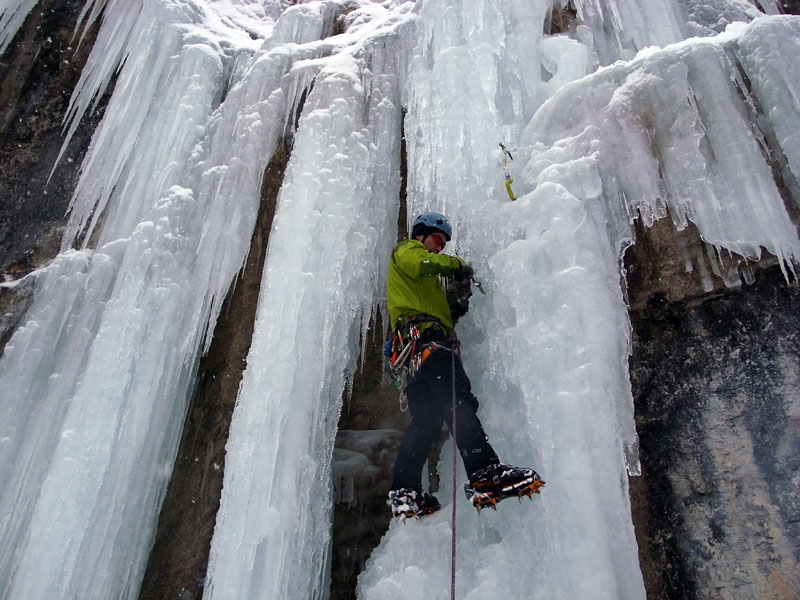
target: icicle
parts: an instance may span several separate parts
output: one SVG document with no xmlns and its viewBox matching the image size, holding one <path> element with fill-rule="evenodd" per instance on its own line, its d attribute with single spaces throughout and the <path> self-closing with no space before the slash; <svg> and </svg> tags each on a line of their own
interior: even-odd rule
<svg viewBox="0 0 800 600">
<path fill-rule="evenodd" d="M 9 0 L 5 3 L 5 7 L 0 8 L 0 56 L 4 53 L 8 46 L 24 23 L 28 15 L 36 5 L 39 0 Z"/>
<path fill-rule="evenodd" d="M 380 274 L 385 272 L 398 207 L 401 116 L 394 30 L 388 29 L 362 43 L 319 62 L 314 88 L 307 96 L 271 233 L 254 336 L 228 442 L 223 496 L 211 549 L 205 598 L 325 596 L 331 501 L 331 458 L 342 394 L 356 365 L 363 326 L 384 287 Z"/>
<path fill-rule="evenodd" d="M 619 59 L 631 59 L 637 51 L 653 45 L 662 47 L 683 40 L 684 34 L 678 3 L 662 0 L 654 0 L 645 6 L 634 0 L 574 0 L 578 15 L 585 27 L 591 31 L 591 38 L 596 47 L 601 64 L 609 64 Z"/>
<path fill-rule="evenodd" d="M 280 87 L 292 61 L 285 55 L 256 57 L 247 68 L 226 71 L 224 64 L 239 39 L 241 54 L 252 54 L 255 43 L 248 34 L 209 29 L 210 15 L 189 10 L 186 6 L 149 2 L 132 26 L 129 38 L 142 43 L 121 51 L 128 55 L 113 96 L 87 156 L 76 198 L 75 220 L 66 235 L 67 245 L 93 212 L 105 212 L 95 251 L 64 251 L 41 279 L 26 320 L 11 339 L 0 362 L 0 377 L 11 392 L 4 397 L 0 439 L 3 514 L 14 515 L 0 524 L 4 555 L 0 568 L 0 597 L 36 597 L 118 598 L 135 596 L 145 567 L 159 505 L 168 480 L 203 339 L 248 248 L 258 206 L 261 175 L 280 139 L 285 111 L 285 91 Z M 230 72 L 237 77 L 222 106 L 218 106 Z M 123 20 L 107 13 L 103 26 L 115 30 Z M 199 17 L 204 27 L 191 27 Z M 110 39 L 101 29 L 99 39 Z"/>
<path fill-rule="evenodd" d="M 64 118 L 65 138 L 50 174 L 52 176 L 76 130 L 81 119 L 90 106 L 94 109 L 97 105 L 119 66 L 124 59 L 131 35 L 141 16 L 143 0 L 103 0 L 86 4 L 78 21 L 83 22 L 87 10 L 92 7 L 86 26 L 95 20 L 108 2 L 112 3 L 106 12 L 104 23 L 98 34 L 97 39 L 74 91 Z M 147 43 L 140 39 L 140 43 Z"/>
<path fill-rule="evenodd" d="M 788 266 L 800 256 L 800 241 L 775 184 L 750 104 L 743 102 L 736 82 L 739 74 L 727 48 L 734 44 L 735 37 L 727 46 L 713 40 L 681 45 L 661 53 L 650 53 L 629 64 L 621 64 L 605 69 L 557 96 L 537 114 L 529 126 L 536 148 L 555 144 L 547 150 L 536 152 L 527 167 L 526 175 L 534 180 L 546 177 L 549 169 L 564 169 L 565 161 L 594 156 L 604 165 L 614 165 L 603 169 L 606 202 L 614 218 L 609 223 L 621 222 L 624 211 L 612 200 L 626 198 L 632 215 L 640 214 L 646 223 L 663 216 L 666 205 L 678 230 L 684 228 L 690 220 L 697 225 L 704 240 L 757 261 L 763 246 Z M 797 110 L 792 84 L 757 88 L 765 107 L 779 100 L 782 112 Z M 787 154 L 797 154 L 792 140 L 795 135 L 778 116 L 775 127 L 781 129 Z M 795 35 L 773 36 L 774 43 L 795 44 Z M 759 71 L 753 62 L 754 77 L 759 78 Z M 772 21 L 775 28 L 783 26 L 780 20 Z M 566 115 L 574 115 L 567 123 Z"/>
<path fill-rule="evenodd" d="M 788 166 L 796 181 L 800 181 L 800 133 L 796 124 L 800 121 L 800 66 L 797 61 L 783 60 L 787 56 L 796 56 L 800 51 L 800 20 L 796 16 L 757 20 L 744 31 L 734 47 L 734 52 L 741 64 L 752 87 L 752 91 L 764 113 L 779 147 L 788 160 Z M 794 199 L 800 207 L 800 195 Z"/>
</svg>

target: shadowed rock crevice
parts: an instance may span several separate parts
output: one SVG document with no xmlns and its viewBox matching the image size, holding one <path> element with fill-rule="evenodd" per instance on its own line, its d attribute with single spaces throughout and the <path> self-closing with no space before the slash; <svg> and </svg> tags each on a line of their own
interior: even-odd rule
<svg viewBox="0 0 800 600">
<path fill-rule="evenodd" d="M 400 412 L 398 391 L 392 386 L 383 349 L 387 328 L 379 313 L 370 326 L 349 397 L 345 397 L 339 423 L 333 458 L 334 509 L 332 531 L 331 577 L 330 600 L 350 600 L 356 597 L 357 579 L 367 560 L 388 528 L 391 516 L 385 502 L 391 484 L 392 468 L 403 433 L 410 420 L 407 412 Z M 407 236 L 407 204 L 406 200 L 407 164 L 406 143 L 404 135 L 401 139 L 400 175 L 401 179 L 397 231 L 398 242 Z"/>
</svg>

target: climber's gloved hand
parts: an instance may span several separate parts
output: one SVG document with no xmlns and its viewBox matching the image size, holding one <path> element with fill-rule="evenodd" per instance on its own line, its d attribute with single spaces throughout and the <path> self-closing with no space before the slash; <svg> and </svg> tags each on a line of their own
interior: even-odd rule
<svg viewBox="0 0 800 600">
<path fill-rule="evenodd" d="M 461 263 L 460 268 L 453 273 L 446 286 L 445 293 L 454 323 L 461 317 L 467 314 L 469 307 L 469 299 L 472 295 L 472 281 L 474 274 L 474 268 L 462 259 L 459 259 Z"/>
<path fill-rule="evenodd" d="M 467 314 L 469 307 L 469 298 L 461 298 L 448 302 L 449 307 L 451 312 L 451 316 L 455 325 L 460 318 Z"/>
<path fill-rule="evenodd" d="M 457 281 L 467 281 L 471 280 L 474 276 L 474 270 L 472 266 L 468 263 L 464 261 L 461 267 L 453 274 L 453 278 Z"/>
</svg>

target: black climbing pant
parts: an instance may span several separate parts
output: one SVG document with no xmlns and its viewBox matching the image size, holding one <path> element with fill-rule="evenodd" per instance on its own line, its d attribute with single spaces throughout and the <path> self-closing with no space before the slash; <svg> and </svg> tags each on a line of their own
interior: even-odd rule
<svg viewBox="0 0 800 600">
<path fill-rule="evenodd" d="M 451 368 L 452 352 L 440 348 L 429 356 L 413 381 L 405 387 L 409 410 L 412 419 L 401 443 L 394 467 L 392 489 L 407 488 L 421 490 L 421 472 L 432 446 L 440 437 L 444 421 L 452 433 L 452 401 Z M 471 384 L 457 355 L 455 359 L 457 438 L 456 442 L 468 476 L 492 464 L 498 463 L 499 459 L 490 444 L 477 415 L 478 401 L 471 391 Z M 433 326 L 421 335 L 420 343 L 434 342 L 449 348 L 450 343 L 438 327 Z"/>
</svg>

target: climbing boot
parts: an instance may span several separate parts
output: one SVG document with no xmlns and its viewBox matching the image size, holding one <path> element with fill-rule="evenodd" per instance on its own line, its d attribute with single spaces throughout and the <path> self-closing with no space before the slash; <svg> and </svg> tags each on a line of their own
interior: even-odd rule
<svg viewBox="0 0 800 600">
<path fill-rule="evenodd" d="M 400 488 L 402 489 L 389 491 L 387 505 L 391 508 L 394 519 L 403 521 L 409 517 L 419 518 L 433 513 L 437 511 L 441 508 L 439 501 L 431 494 L 407 488 Z"/>
<path fill-rule="evenodd" d="M 487 506 L 496 509 L 496 504 L 505 498 L 526 496 L 530 497 L 535 493 L 540 493 L 540 489 L 545 483 L 534 470 L 527 468 L 521 468 L 503 464 L 494 464 L 475 473 L 470 477 L 470 482 L 464 486 L 466 496 L 479 511 Z"/>
</svg>

